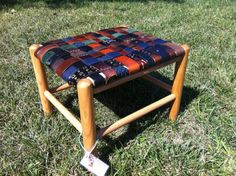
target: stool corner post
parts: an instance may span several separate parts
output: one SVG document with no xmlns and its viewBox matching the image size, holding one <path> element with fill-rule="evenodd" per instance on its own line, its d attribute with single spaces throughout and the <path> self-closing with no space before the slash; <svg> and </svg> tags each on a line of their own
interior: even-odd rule
<svg viewBox="0 0 236 176">
<path fill-rule="evenodd" d="M 180 46 L 185 50 L 185 56 L 187 54 L 188 55 L 190 50 L 190 46 L 186 44 L 184 44 Z"/>
<path fill-rule="evenodd" d="M 33 52 L 33 53 L 38 49 L 40 45 L 38 44 L 33 44 L 31 45 L 30 45 L 29 49 L 30 53 Z"/>
<path fill-rule="evenodd" d="M 174 75 L 174 79 L 172 89 L 171 91 L 176 97 L 172 105 L 169 116 L 170 120 L 173 122 L 175 121 L 179 113 L 181 101 L 183 88 L 185 75 L 187 65 L 188 57 L 190 49 L 191 48 L 187 45 L 185 44 L 180 46 L 185 50 L 185 53 L 180 61 L 176 62 Z"/>
<path fill-rule="evenodd" d="M 80 115 L 82 127 L 82 132 L 84 148 L 88 151 L 92 150 L 95 144 L 96 140 L 96 134 L 95 115 L 94 111 L 93 92 L 93 86 L 90 80 L 86 79 L 82 79 L 77 83 L 77 87 L 79 103 Z M 93 153 L 96 154 L 95 150 Z"/>
<path fill-rule="evenodd" d="M 130 27 L 126 24 L 120 24 L 122 25 L 118 25 L 117 27 L 122 27 L 126 28 Z"/>
<path fill-rule="evenodd" d="M 30 55 L 34 70 L 35 75 L 38 88 L 43 111 L 44 112 L 44 116 L 47 117 L 52 113 L 52 106 L 48 99 L 45 97 L 44 93 L 47 89 L 48 91 L 48 85 L 45 71 L 43 66 L 39 59 L 35 55 L 36 50 L 41 46 L 38 44 L 32 44 L 29 48 Z"/>
</svg>

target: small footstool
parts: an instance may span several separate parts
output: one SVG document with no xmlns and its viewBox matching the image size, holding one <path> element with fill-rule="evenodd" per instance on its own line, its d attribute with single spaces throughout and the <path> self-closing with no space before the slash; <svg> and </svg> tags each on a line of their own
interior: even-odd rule
<svg viewBox="0 0 236 176">
<path fill-rule="evenodd" d="M 171 121 L 175 121 L 179 111 L 182 93 L 184 79 L 189 51 L 188 45 L 178 45 L 170 42 L 142 32 L 132 28 L 124 27 L 115 27 L 65 38 L 50 41 L 39 44 L 33 44 L 30 48 L 30 53 L 38 86 L 43 111 L 45 115 L 49 115 L 52 111 L 53 104 L 77 130 L 82 134 L 84 147 L 88 152 L 92 149 L 95 143 L 96 139 L 100 138 L 158 108 L 167 103 L 171 103 L 171 108 L 169 117 Z M 96 132 L 96 128 L 94 110 L 93 95 L 120 85 L 134 79 L 141 77 L 161 87 L 170 92 L 169 95 L 135 112 Z M 67 108 L 65 108 L 53 94 L 60 91 L 64 90 L 73 86 L 77 88 L 78 94 L 81 123 Z M 172 86 L 149 75 L 150 73 L 170 64 L 175 64 L 174 77 Z M 46 76 L 44 69 L 44 65 L 63 79 L 66 83 L 57 87 L 49 89 Z"/>
</svg>

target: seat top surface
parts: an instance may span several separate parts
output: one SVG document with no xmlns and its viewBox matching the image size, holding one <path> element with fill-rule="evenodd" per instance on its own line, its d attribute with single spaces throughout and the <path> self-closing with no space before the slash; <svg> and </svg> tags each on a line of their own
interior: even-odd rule
<svg viewBox="0 0 236 176">
<path fill-rule="evenodd" d="M 38 59 L 52 70 L 64 80 L 70 84 L 75 85 L 80 79 L 87 78 L 96 86 L 104 85 L 112 81 L 154 66 L 175 58 L 184 54 L 184 49 L 178 45 L 170 42 L 136 30 L 131 28 L 123 27 L 116 27 L 114 28 L 105 29 L 80 35 L 49 41 L 41 44 L 39 48 L 36 50 L 35 54 Z"/>
</svg>

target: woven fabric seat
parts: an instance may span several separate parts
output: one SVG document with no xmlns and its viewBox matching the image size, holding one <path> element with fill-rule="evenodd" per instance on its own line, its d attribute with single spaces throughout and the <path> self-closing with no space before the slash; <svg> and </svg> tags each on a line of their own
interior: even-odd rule
<svg viewBox="0 0 236 176">
<path fill-rule="evenodd" d="M 35 55 L 40 61 L 46 65 L 64 80 L 72 85 L 76 85 L 79 80 L 85 78 L 89 79 L 95 87 L 106 84 L 113 80 L 115 80 L 151 67 L 177 57 L 184 55 L 185 51 L 181 46 L 155 37 L 136 30 L 131 28 L 123 27 L 116 27 L 88 33 L 42 43 L 39 48 L 35 51 Z"/>
</svg>

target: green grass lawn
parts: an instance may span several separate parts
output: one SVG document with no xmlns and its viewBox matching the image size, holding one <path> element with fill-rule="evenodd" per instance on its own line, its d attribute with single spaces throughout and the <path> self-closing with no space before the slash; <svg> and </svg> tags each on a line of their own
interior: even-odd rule
<svg viewBox="0 0 236 176">
<path fill-rule="evenodd" d="M 106 140 L 98 142 L 98 149 L 101 159 L 110 165 L 109 175 L 236 175 L 236 4 L 235 0 L 198 0 L 120 1 L 76 1 L 70 2 L 50 0 L 46 1 L 16 1 L 12 0 L 1 4 L 0 11 L 0 167 L 0 175 L 84 175 L 88 173 L 78 164 L 84 154 L 79 144 L 79 134 L 57 110 L 50 118 L 45 119 L 42 114 L 34 75 L 28 51 L 28 47 L 32 44 L 48 40 L 97 30 L 103 28 L 125 24 L 152 34 L 164 39 L 169 39 L 177 43 L 187 43 L 191 48 L 191 52 L 188 65 L 181 111 L 176 124 L 171 124 L 168 119 L 168 106 L 164 107 L 125 127 L 112 134 Z M 99 126 L 105 126 L 147 104 L 167 93 L 140 79 L 100 94 L 95 97 L 96 117 Z M 75 90 L 71 89 L 62 93 L 61 101 L 77 115 Z M 165 79 L 171 75 L 172 71 L 171 66 L 160 71 Z M 62 80 L 55 78 L 49 85 L 55 85 Z"/>
</svg>

